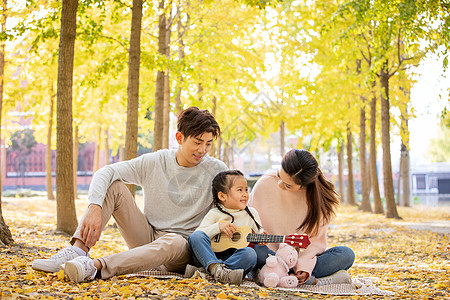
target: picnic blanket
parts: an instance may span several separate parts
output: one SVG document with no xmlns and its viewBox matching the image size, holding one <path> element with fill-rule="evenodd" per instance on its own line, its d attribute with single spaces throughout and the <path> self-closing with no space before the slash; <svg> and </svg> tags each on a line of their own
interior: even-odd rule
<svg viewBox="0 0 450 300">
<path fill-rule="evenodd" d="M 394 292 L 382 290 L 374 285 L 375 279 L 373 278 L 355 278 L 351 284 L 333 284 L 316 286 L 318 285 L 300 285 L 295 288 L 274 288 L 276 289 L 294 292 L 299 292 L 323 294 L 336 295 L 375 295 L 390 296 L 395 294 Z M 130 277 L 152 277 L 162 279 L 174 278 L 179 279 L 187 279 L 182 275 L 177 273 L 155 270 L 150 270 L 127 275 Z M 241 286 L 259 289 L 262 286 L 260 286 L 251 280 L 246 279 L 242 282 Z M 197 272 L 194 276 L 198 276 L 210 281 L 213 280 L 212 276 Z"/>
</svg>

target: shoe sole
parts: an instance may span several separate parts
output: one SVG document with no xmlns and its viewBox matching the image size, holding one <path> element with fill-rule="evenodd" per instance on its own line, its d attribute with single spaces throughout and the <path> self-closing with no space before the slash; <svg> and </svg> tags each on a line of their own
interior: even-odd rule
<svg viewBox="0 0 450 300">
<path fill-rule="evenodd" d="M 70 280 L 78 283 L 83 281 L 84 278 L 80 278 L 80 273 L 75 263 L 68 262 L 66 263 L 65 264 L 64 273 L 68 276 Z"/>
<path fill-rule="evenodd" d="M 43 264 L 42 264 L 39 262 L 34 261 L 32 265 L 32 269 L 39 271 L 47 272 L 50 273 L 54 273 L 59 271 L 59 266 L 56 268 L 51 268 L 47 266 L 49 265 Z"/>
</svg>

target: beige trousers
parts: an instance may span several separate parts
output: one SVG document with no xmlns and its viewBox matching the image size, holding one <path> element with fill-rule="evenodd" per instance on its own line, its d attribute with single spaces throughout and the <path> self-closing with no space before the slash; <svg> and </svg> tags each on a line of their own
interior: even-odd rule
<svg viewBox="0 0 450 300">
<path fill-rule="evenodd" d="M 102 207 L 102 230 L 108 222 L 111 216 L 113 216 L 118 226 L 119 230 L 130 250 L 100 258 L 99 257 L 102 267 L 101 274 L 102 280 L 117 275 L 128 274 L 146 270 L 155 269 L 177 272 L 184 272 L 185 266 L 190 260 L 190 254 L 187 240 L 180 235 L 172 233 L 157 231 L 149 224 L 145 216 L 136 203 L 132 195 L 124 183 L 117 181 L 108 188 Z M 84 242 L 81 238 L 80 231 L 80 227 L 78 227 L 72 238 L 71 245 L 78 239 Z"/>
</svg>

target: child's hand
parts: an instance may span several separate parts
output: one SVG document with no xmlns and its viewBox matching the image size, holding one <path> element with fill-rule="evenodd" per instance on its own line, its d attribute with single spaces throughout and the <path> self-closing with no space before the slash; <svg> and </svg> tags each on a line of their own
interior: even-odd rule
<svg viewBox="0 0 450 300">
<path fill-rule="evenodd" d="M 237 231 L 237 227 L 233 224 L 225 221 L 226 222 L 220 222 L 219 224 L 219 228 L 221 232 L 225 234 L 229 237 L 231 238 L 233 237 L 233 233 Z"/>
<path fill-rule="evenodd" d="M 258 242 L 258 245 L 263 246 L 267 246 L 268 244 L 268 242 L 263 243 L 265 242 Z M 268 233 L 264 231 L 263 234 L 267 234 Z"/>
</svg>

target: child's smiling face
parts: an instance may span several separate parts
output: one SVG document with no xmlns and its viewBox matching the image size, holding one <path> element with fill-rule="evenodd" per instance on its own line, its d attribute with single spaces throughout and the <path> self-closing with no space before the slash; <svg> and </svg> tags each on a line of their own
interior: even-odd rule
<svg viewBox="0 0 450 300">
<path fill-rule="evenodd" d="M 220 192 L 219 194 L 219 198 L 221 201 L 222 205 L 229 209 L 239 209 L 244 210 L 249 200 L 249 196 L 247 182 L 245 178 L 241 176 L 237 176 L 232 178 L 233 182 L 230 189 L 227 194 Z"/>
</svg>

